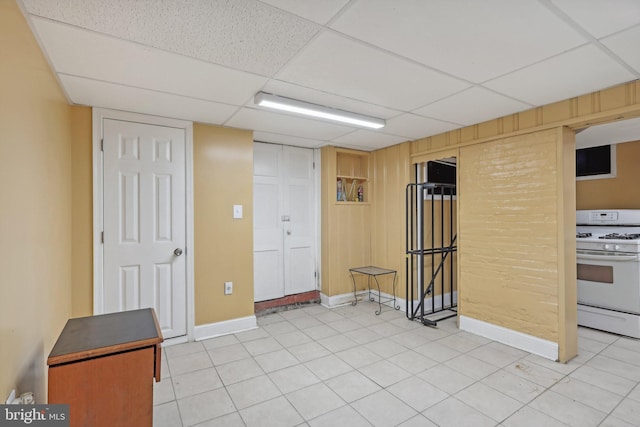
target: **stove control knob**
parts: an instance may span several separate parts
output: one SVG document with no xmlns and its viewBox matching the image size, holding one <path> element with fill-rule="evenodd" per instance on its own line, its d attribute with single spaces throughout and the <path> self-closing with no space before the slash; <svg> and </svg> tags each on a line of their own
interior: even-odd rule
<svg viewBox="0 0 640 427">
<path fill-rule="evenodd" d="M 620 246 L 619 245 L 615 245 L 614 249 L 616 250 L 620 250 Z"/>
<path fill-rule="evenodd" d="M 604 244 L 603 248 L 606 250 L 610 250 L 612 249 L 610 244 Z"/>
</svg>

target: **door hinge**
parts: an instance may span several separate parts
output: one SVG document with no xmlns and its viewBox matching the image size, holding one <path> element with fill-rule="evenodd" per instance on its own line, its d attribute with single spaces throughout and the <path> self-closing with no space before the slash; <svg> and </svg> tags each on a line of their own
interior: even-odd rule
<svg viewBox="0 0 640 427">
<path fill-rule="evenodd" d="M 316 161 L 312 162 L 312 168 L 314 171 L 316 166 L 315 162 Z"/>
<path fill-rule="evenodd" d="M 104 231 L 102 231 L 101 234 L 101 243 L 104 244 Z"/>
<path fill-rule="evenodd" d="M 104 151 L 104 139 L 101 139 L 101 151 Z"/>
</svg>

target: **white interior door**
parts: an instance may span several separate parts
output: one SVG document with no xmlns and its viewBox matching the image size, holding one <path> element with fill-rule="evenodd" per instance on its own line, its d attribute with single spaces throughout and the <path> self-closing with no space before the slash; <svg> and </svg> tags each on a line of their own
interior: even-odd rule
<svg viewBox="0 0 640 427">
<path fill-rule="evenodd" d="M 104 260 L 103 301 L 105 313 L 153 307 L 164 337 L 169 338 L 186 335 L 186 213 L 185 182 L 186 174 L 185 157 L 186 137 L 183 129 L 108 119 L 104 119 L 103 128 L 104 174 L 103 178 L 104 210 Z"/>
<path fill-rule="evenodd" d="M 310 149 L 260 143 L 254 143 L 254 301 L 263 301 L 316 289 L 316 239 L 315 225 L 316 221 L 314 165 L 314 152 Z"/>
</svg>

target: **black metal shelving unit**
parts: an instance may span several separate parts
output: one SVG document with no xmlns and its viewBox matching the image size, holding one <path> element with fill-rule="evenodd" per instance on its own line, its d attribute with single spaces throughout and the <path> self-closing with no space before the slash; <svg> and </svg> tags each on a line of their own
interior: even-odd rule
<svg viewBox="0 0 640 427">
<path fill-rule="evenodd" d="M 457 187 L 453 184 L 425 183 L 410 183 L 406 188 L 406 316 L 411 320 L 419 321 L 427 326 L 436 327 L 437 322 L 457 315 L 456 285 L 454 279 L 454 259 L 453 254 L 457 251 L 453 203 Z M 427 195 L 431 197 L 430 209 L 425 212 L 425 201 Z M 430 269 L 425 270 L 425 258 L 430 258 L 431 264 Z M 425 225 L 430 227 L 430 240 L 425 235 Z M 436 211 L 436 204 L 439 200 L 439 209 Z M 446 265 L 448 258 L 452 261 Z M 445 220 L 448 216 L 448 224 Z"/>
</svg>

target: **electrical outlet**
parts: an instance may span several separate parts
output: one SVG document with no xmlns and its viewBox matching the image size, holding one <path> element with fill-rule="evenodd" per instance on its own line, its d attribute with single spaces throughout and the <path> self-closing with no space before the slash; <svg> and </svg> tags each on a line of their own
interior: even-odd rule
<svg viewBox="0 0 640 427">
<path fill-rule="evenodd" d="M 233 291 L 233 282 L 229 281 L 227 282 L 225 282 L 224 290 L 224 294 L 227 295 L 231 295 Z"/>
</svg>

